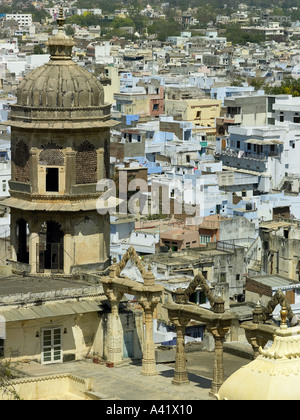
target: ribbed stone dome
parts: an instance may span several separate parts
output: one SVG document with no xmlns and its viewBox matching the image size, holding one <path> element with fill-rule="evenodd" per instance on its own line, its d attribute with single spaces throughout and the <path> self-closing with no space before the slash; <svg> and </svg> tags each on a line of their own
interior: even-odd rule
<svg viewBox="0 0 300 420">
<path fill-rule="evenodd" d="M 72 38 L 68 37 L 63 30 L 64 19 L 61 7 L 60 17 L 57 19 L 59 27 L 57 35 L 50 38 L 48 42 L 50 57 L 49 62 L 30 72 L 21 82 L 17 90 L 17 103 L 11 107 L 11 117 L 7 124 L 12 126 L 26 128 L 83 128 L 108 126 L 110 118 L 110 104 L 104 103 L 104 90 L 99 80 L 91 73 L 75 63 L 72 59 L 72 48 L 75 44 Z"/>
<path fill-rule="evenodd" d="M 48 63 L 39 67 L 32 71 L 23 79 L 18 88 L 17 93 L 17 105 L 33 107 L 48 107 L 52 108 L 63 107 L 78 107 L 82 108 L 89 107 L 100 106 L 104 104 L 104 90 L 99 80 L 90 73 L 70 60 L 55 60 L 51 59 Z"/>
</svg>

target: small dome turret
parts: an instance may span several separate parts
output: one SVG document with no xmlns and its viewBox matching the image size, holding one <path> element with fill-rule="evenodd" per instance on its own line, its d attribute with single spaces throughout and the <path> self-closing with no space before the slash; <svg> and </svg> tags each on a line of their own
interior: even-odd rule
<svg viewBox="0 0 300 420">
<path fill-rule="evenodd" d="M 266 349 L 259 348 L 260 355 L 253 361 L 239 369 L 228 378 L 220 388 L 217 397 L 220 400 L 300 400 L 300 326 L 288 328 L 286 322 L 287 315 L 288 313 L 284 305 L 281 312 L 281 327 L 275 331 L 274 340 L 272 346 Z"/>
<path fill-rule="evenodd" d="M 74 127 L 79 124 L 89 122 L 91 127 L 101 126 L 103 122 L 110 119 L 110 104 L 104 104 L 104 89 L 99 80 L 91 73 L 75 63 L 72 59 L 72 49 L 75 44 L 74 40 L 66 35 L 63 29 L 64 21 L 63 10 L 61 6 L 58 22 L 59 29 L 57 34 L 49 39 L 48 44 L 50 55 L 49 62 L 31 71 L 20 83 L 17 90 L 17 104 L 11 107 L 11 120 L 6 123 L 12 126 L 35 128 L 46 128 L 45 121 L 51 123 L 52 128 L 66 128 L 72 128 L 70 124 Z"/>
</svg>

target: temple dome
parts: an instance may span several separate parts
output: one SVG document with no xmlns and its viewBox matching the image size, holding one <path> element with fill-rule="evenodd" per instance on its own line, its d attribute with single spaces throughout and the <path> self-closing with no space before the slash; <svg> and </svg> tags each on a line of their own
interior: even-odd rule
<svg viewBox="0 0 300 420">
<path fill-rule="evenodd" d="M 75 44 L 72 38 L 68 37 L 63 30 L 64 19 L 62 9 L 60 16 L 57 20 L 59 25 L 58 33 L 49 39 L 48 44 L 50 55 L 49 62 L 31 71 L 20 83 L 17 90 L 17 103 L 11 107 L 11 117 L 7 125 L 24 128 L 82 128 L 108 126 L 110 118 L 110 104 L 104 103 L 104 90 L 102 84 L 94 75 L 77 64 L 72 59 L 72 48 Z"/>
<path fill-rule="evenodd" d="M 71 60 L 57 60 L 50 59 L 50 61 L 30 72 L 21 82 L 17 90 L 17 105 L 32 107 L 47 107 L 51 108 L 68 107 L 78 107 L 80 108 L 100 106 L 104 104 L 104 90 L 99 80 L 89 72 L 78 65 Z"/>
<path fill-rule="evenodd" d="M 220 400 L 300 400 L 300 326 L 288 328 L 284 322 L 275 332 L 273 344 L 270 348 L 265 349 L 259 348 L 260 355 L 253 361 L 239 369 L 228 378 L 220 388 L 217 397 Z"/>
</svg>

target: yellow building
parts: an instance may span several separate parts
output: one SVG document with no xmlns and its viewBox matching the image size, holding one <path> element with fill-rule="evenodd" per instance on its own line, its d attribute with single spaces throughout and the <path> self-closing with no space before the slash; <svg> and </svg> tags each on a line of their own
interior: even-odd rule
<svg viewBox="0 0 300 420">
<path fill-rule="evenodd" d="M 200 98 L 198 99 L 188 99 L 184 100 L 172 99 L 165 99 L 165 113 L 170 116 L 174 116 L 175 118 L 179 118 L 184 121 L 193 122 L 196 131 L 204 131 L 210 135 L 216 135 L 216 118 L 220 116 L 221 108 L 221 100 L 217 100 L 208 98 Z"/>
<path fill-rule="evenodd" d="M 100 80 L 104 90 L 104 102 L 112 104 L 114 101 L 114 94 L 116 93 L 120 93 L 120 77 L 118 72 L 118 68 L 111 66 L 106 66 L 105 69 L 105 77 L 101 78 Z"/>
<path fill-rule="evenodd" d="M 118 93 L 113 95 L 116 102 L 116 107 L 117 111 L 124 115 L 132 114 L 137 115 L 144 117 L 149 115 L 149 97 L 147 94 L 139 93 Z"/>
</svg>

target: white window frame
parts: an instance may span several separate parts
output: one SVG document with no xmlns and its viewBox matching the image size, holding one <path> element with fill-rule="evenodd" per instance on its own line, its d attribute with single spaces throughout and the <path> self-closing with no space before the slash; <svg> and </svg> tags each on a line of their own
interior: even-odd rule
<svg viewBox="0 0 300 420">
<path fill-rule="evenodd" d="M 200 235 L 200 244 L 205 244 L 210 243 L 212 238 L 210 237 L 212 236 L 206 235 Z"/>
<path fill-rule="evenodd" d="M 44 364 L 62 363 L 63 359 L 62 342 L 62 328 L 61 326 L 51 327 L 53 326 L 49 327 L 46 327 L 41 329 L 41 363 Z M 51 331 L 50 336 L 50 342 L 48 345 L 44 345 L 44 336 L 46 331 Z M 55 330 L 59 330 L 60 337 L 60 341 L 59 343 L 55 343 L 55 338 L 54 334 Z M 45 354 L 46 352 L 50 352 L 50 360 L 45 360 Z M 59 358 L 56 358 L 56 352 L 59 352 Z"/>
</svg>

